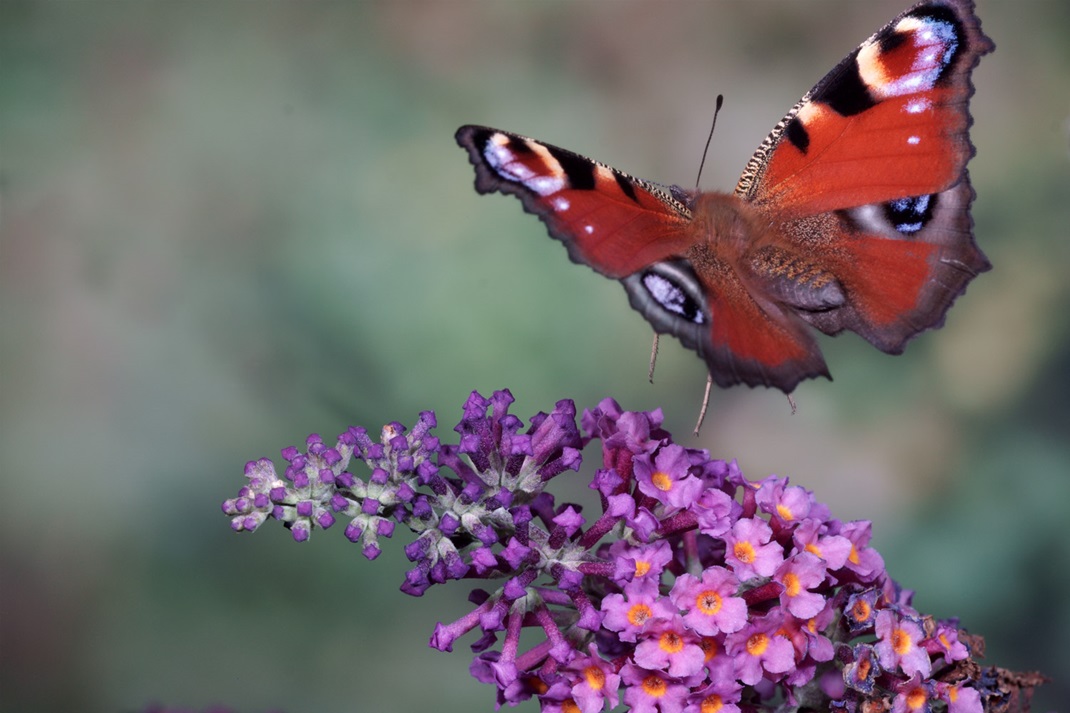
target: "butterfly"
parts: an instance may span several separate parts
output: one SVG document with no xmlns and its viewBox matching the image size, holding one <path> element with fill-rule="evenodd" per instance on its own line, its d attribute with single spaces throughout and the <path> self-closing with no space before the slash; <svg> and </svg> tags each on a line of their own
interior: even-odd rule
<svg viewBox="0 0 1070 713">
<path fill-rule="evenodd" d="M 509 132 L 475 125 L 462 126 L 455 135 L 475 167 L 477 192 L 513 194 L 565 245 L 572 260 L 622 282 L 632 305 L 660 333 L 673 334 L 705 361 L 712 381 L 723 387 L 739 384 L 772 386 L 789 394 L 804 378 L 831 377 L 811 327 L 830 336 L 850 329 L 884 352 L 897 355 L 918 332 L 943 325 L 947 310 L 974 277 L 992 266 L 973 241 L 970 208 L 974 195 L 965 165 L 975 152 L 969 139 L 971 71 L 995 45 L 982 33 L 972 0 L 925 0 L 903 12 L 848 55 L 789 111 L 752 155 L 732 193 L 687 190 L 646 181 L 570 151 Z"/>
</svg>

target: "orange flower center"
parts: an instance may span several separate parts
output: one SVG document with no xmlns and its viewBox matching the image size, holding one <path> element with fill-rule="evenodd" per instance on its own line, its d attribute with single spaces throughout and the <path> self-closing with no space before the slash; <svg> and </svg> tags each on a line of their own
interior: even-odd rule
<svg viewBox="0 0 1070 713">
<path fill-rule="evenodd" d="M 708 590 L 700 593 L 696 599 L 696 605 L 699 611 L 707 615 L 716 615 L 722 607 L 723 601 L 721 596 L 715 591 Z"/>
<path fill-rule="evenodd" d="M 642 686 L 642 690 L 649 696 L 653 698 L 660 698 L 667 692 L 667 685 L 665 681 L 656 675 L 650 675 L 643 679 Z"/>
<path fill-rule="evenodd" d="M 700 648 L 703 649 L 705 660 L 708 661 L 715 657 L 719 652 L 720 648 L 716 640 L 708 637 L 703 637 L 699 643 Z"/>
<path fill-rule="evenodd" d="M 670 631 L 662 634 L 659 639 L 659 647 L 664 651 L 670 654 L 677 653 L 682 650 L 684 646 L 684 639 L 676 633 Z"/>
<path fill-rule="evenodd" d="M 712 694 L 704 698 L 700 704 L 700 713 L 718 713 L 724 706 L 722 698 L 717 694 Z"/>
<path fill-rule="evenodd" d="M 860 622 L 868 620 L 872 613 L 872 609 L 869 603 L 862 599 L 857 599 L 851 610 L 851 614 L 855 620 Z"/>
<path fill-rule="evenodd" d="M 769 637 L 763 633 L 757 633 L 748 638 L 746 646 L 746 650 L 753 656 L 759 656 L 765 652 L 769 644 Z"/>
<path fill-rule="evenodd" d="M 605 674 L 598 666 L 589 666 L 584 669 L 583 673 L 588 686 L 595 691 L 601 691 L 605 684 Z"/>
<path fill-rule="evenodd" d="M 798 577 L 796 574 L 789 572 L 784 576 L 783 581 L 786 594 L 790 597 L 798 596 L 801 589 L 801 585 Z"/>
<path fill-rule="evenodd" d="M 634 626 L 642 626 L 645 622 L 651 618 L 652 614 L 651 608 L 645 604 L 638 604 L 631 607 L 628 611 L 628 621 Z"/>
<path fill-rule="evenodd" d="M 794 519 L 794 515 L 789 508 L 782 504 L 778 504 L 776 507 L 776 511 L 781 518 L 786 521 L 790 521 Z"/>
<path fill-rule="evenodd" d="M 652 484 L 658 489 L 664 492 L 672 489 L 673 482 L 670 476 L 662 471 L 656 471 L 652 476 Z"/>
<path fill-rule="evenodd" d="M 921 710 L 925 707 L 928 697 L 924 689 L 919 687 L 910 691 L 905 699 L 909 710 Z"/>
<path fill-rule="evenodd" d="M 754 548 L 750 542 L 744 540 L 736 543 L 733 548 L 733 554 L 739 561 L 745 564 L 750 564 L 754 562 L 756 557 L 756 553 Z"/>
<path fill-rule="evenodd" d="M 911 650 L 912 644 L 909 634 L 905 631 L 898 628 L 892 631 L 891 641 L 894 652 L 901 656 L 906 654 Z"/>
</svg>

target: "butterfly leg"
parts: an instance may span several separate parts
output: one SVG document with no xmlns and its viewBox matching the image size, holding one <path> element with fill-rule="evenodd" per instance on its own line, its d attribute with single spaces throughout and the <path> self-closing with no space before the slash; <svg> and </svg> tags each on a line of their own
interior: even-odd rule
<svg viewBox="0 0 1070 713">
<path fill-rule="evenodd" d="M 698 436 L 707 411 L 710 393 L 713 381 L 712 374 L 708 374 L 706 385 L 698 419 L 694 431 L 694 435 Z"/>
<path fill-rule="evenodd" d="M 791 415 L 795 415 L 797 409 L 796 404 L 793 398 L 790 394 L 786 394 L 787 399 L 791 409 Z"/>
<path fill-rule="evenodd" d="M 648 379 L 651 384 L 653 383 L 653 376 L 659 344 L 659 335 L 656 331 L 654 334 L 649 364 Z"/>
</svg>

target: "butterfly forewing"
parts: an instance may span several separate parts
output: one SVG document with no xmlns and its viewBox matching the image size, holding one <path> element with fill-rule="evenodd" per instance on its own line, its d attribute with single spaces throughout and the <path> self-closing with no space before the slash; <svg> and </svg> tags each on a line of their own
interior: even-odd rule
<svg viewBox="0 0 1070 713">
<path fill-rule="evenodd" d="M 572 152 L 512 133 L 478 126 L 463 126 L 456 133 L 458 144 L 467 149 L 477 174 L 476 188 L 481 193 L 499 192 L 514 194 L 520 198 L 526 210 L 539 216 L 547 226 L 551 235 L 565 243 L 573 260 L 590 266 L 608 277 L 622 278 L 644 267 L 686 249 L 688 239 L 685 231 L 691 218 L 687 207 L 666 190 Z"/>
<path fill-rule="evenodd" d="M 947 0 L 917 4 L 874 34 L 831 71 L 780 122 L 751 159 L 735 191 L 759 206 L 769 206 L 780 214 L 808 215 L 943 191 L 962 179 L 966 161 L 974 154 L 967 133 L 970 119 L 966 105 L 973 90 L 969 72 L 994 45 L 982 34 L 970 0 Z"/>
</svg>

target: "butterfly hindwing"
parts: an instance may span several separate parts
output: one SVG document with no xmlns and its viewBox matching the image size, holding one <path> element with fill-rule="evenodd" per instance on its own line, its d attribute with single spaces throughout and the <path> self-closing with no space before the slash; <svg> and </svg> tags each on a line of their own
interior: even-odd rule
<svg viewBox="0 0 1070 713">
<path fill-rule="evenodd" d="M 739 384 L 774 386 L 790 392 L 800 380 L 820 375 L 831 378 L 818 346 L 803 320 L 774 302 L 765 300 L 750 290 L 734 270 L 725 269 L 713 280 L 706 271 L 696 273 L 687 259 L 674 259 L 649 265 L 622 280 L 632 305 L 650 322 L 656 331 L 674 335 L 703 358 L 715 383 L 724 387 Z"/>
<path fill-rule="evenodd" d="M 982 34 L 971 0 L 934 0 L 917 4 L 877 32 L 821 80 L 775 128 L 746 167 L 736 193 L 772 215 L 785 234 L 785 242 L 796 246 L 840 281 L 847 299 L 839 309 L 798 313 L 826 334 L 852 329 L 885 352 L 900 353 L 908 339 L 920 331 L 941 325 L 948 308 L 973 277 L 991 267 L 974 243 L 969 208 L 974 196 L 965 166 L 974 151 L 968 135 L 972 69 L 994 45 Z"/>
</svg>

